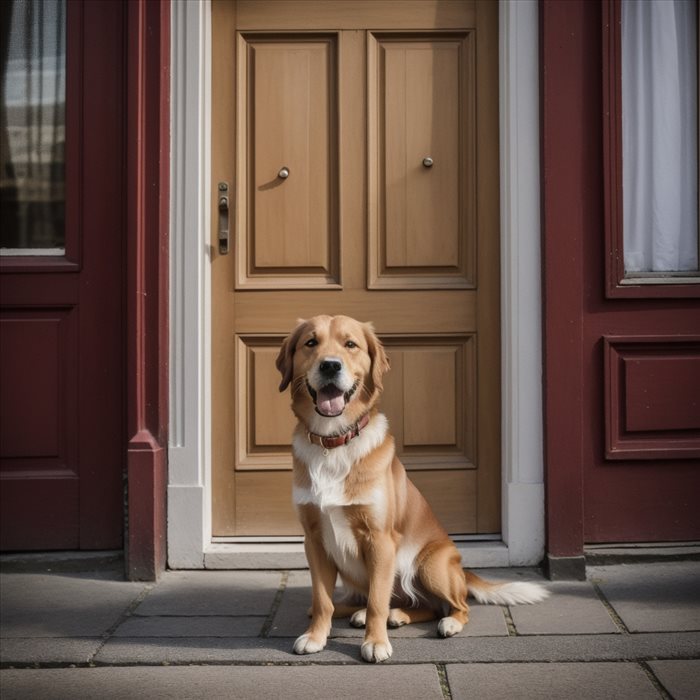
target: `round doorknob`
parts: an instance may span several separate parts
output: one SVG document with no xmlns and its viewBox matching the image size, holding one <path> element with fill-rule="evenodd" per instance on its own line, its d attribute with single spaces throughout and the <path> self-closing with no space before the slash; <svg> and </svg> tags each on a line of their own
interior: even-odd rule
<svg viewBox="0 0 700 700">
<path fill-rule="evenodd" d="M 433 159 L 429 156 L 428 156 L 423 159 L 422 163 L 424 167 L 428 168 L 432 167 L 434 163 Z"/>
<path fill-rule="evenodd" d="M 289 169 L 285 166 L 280 169 L 278 173 L 278 177 L 282 179 L 285 179 L 289 177 L 290 173 Z"/>
</svg>

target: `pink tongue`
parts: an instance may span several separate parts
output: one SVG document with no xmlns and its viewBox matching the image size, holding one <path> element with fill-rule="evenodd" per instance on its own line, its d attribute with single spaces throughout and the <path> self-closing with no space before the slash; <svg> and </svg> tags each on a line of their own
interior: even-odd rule
<svg viewBox="0 0 700 700">
<path fill-rule="evenodd" d="M 344 392 L 333 385 L 329 385 L 317 391 L 317 406 L 318 410 L 322 415 L 329 416 L 335 416 L 340 414 L 344 410 L 345 404 Z"/>
</svg>

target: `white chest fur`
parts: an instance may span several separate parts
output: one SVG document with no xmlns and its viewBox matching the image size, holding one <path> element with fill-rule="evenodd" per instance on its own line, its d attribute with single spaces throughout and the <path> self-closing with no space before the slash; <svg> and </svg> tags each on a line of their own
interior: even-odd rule
<svg viewBox="0 0 700 700">
<path fill-rule="evenodd" d="M 375 415 L 362 432 L 348 444 L 329 450 L 309 442 L 302 430 L 296 433 L 293 440 L 293 448 L 296 458 L 306 466 L 310 483 L 308 488 L 293 486 L 293 500 L 296 505 L 314 504 L 321 510 L 322 537 L 325 550 L 336 564 L 340 572 L 345 574 L 360 585 L 366 583 L 366 570 L 360 556 L 357 541 L 345 513 L 345 507 L 353 505 L 368 505 L 374 507 L 376 517 L 382 517 L 383 502 L 374 491 L 350 498 L 346 492 L 346 480 L 354 464 L 368 455 L 384 441 L 387 430 L 387 422 L 384 414 Z"/>
<path fill-rule="evenodd" d="M 341 573 L 361 587 L 367 584 L 367 572 L 361 556 L 355 534 L 346 516 L 345 507 L 353 505 L 370 506 L 375 522 L 379 525 L 386 517 L 386 494 L 379 488 L 351 498 L 346 493 L 346 480 L 354 464 L 368 455 L 384 441 L 388 427 L 385 415 L 377 414 L 360 434 L 347 445 L 326 451 L 320 446 L 310 443 L 303 431 L 297 431 L 293 440 L 293 450 L 298 460 L 306 465 L 311 487 L 305 488 L 294 485 L 293 500 L 296 505 L 315 504 L 321 511 L 321 531 L 324 549 L 333 560 Z M 396 587 L 415 604 L 419 602 L 414 586 L 415 562 L 420 547 L 405 539 L 399 545 L 395 560 Z"/>
<path fill-rule="evenodd" d="M 355 535 L 346 518 L 343 507 L 330 507 L 321 514 L 322 537 L 325 551 L 335 563 L 340 572 L 359 584 L 365 584 L 367 575 L 365 566 L 359 554 L 359 549 Z"/>
<path fill-rule="evenodd" d="M 346 494 L 345 482 L 354 464 L 364 458 L 384 441 L 387 430 L 387 422 L 384 414 L 376 414 L 362 432 L 347 445 L 328 450 L 309 442 L 305 434 L 299 430 L 295 433 L 292 445 L 294 453 L 298 460 L 306 465 L 310 483 L 309 489 L 294 485 L 293 492 L 293 500 L 296 505 L 309 504 L 317 505 L 322 511 L 332 507 L 352 505 L 368 505 L 374 503 L 374 496 L 365 494 L 360 498 L 349 498 Z"/>
</svg>

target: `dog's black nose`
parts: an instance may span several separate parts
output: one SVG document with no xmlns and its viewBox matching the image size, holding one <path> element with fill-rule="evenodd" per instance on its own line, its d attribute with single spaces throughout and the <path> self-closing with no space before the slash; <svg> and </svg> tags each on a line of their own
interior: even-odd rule
<svg viewBox="0 0 700 700">
<path fill-rule="evenodd" d="M 325 375 L 331 377 L 337 374 L 341 371 L 342 367 L 342 363 L 340 361 L 332 359 L 328 359 L 321 362 L 319 366 L 320 372 Z"/>
</svg>

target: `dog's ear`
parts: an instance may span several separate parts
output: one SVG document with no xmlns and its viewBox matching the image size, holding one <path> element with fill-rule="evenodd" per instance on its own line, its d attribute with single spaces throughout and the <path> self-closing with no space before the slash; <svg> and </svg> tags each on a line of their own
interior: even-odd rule
<svg viewBox="0 0 700 700">
<path fill-rule="evenodd" d="M 293 331 L 286 337 L 282 344 L 280 351 L 276 360 L 276 366 L 282 375 L 282 380 L 279 386 L 279 391 L 283 392 L 291 382 L 293 377 L 293 362 L 294 354 L 299 338 L 303 331 L 306 323 L 305 319 L 297 319 L 297 325 Z"/>
<path fill-rule="evenodd" d="M 389 361 L 383 346 L 376 334 L 372 323 L 369 322 L 364 324 L 365 335 L 368 346 L 368 352 L 372 361 L 371 372 L 371 377 L 375 390 L 382 391 L 383 387 L 382 378 L 385 372 L 390 369 Z"/>
</svg>

